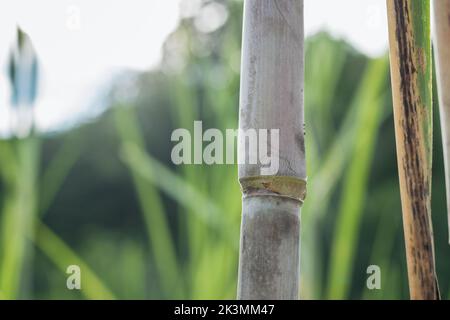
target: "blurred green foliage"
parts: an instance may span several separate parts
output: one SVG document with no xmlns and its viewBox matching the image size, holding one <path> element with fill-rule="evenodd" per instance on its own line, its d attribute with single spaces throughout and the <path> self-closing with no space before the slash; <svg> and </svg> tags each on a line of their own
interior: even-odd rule
<svg viewBox="0 0 450 320">
<path fill-rule="evenodd" d="M 241 196 L 234 165 L 196 165 L 174 166 L 170 159 L 172 130 L 181 127 L 192 130 L 194 120 L 203 120 L 203 128 L 237 128 L 242 9 L 241 1 L 227 1 L 228 19 L 225 25 L 210 33 L 197 31 L 193 18 L 184 19 L 165 44 L 163 63 L 158 70 L 140 74 L 126 73 L 118 79 L 107 100 L 111 107 L 99 118 L 64 132 L 0 141 L 0 298 L 127 299 L 183 298 L 190 299 L 234 299 L 236 291 Z M 308 196 L 302 211 L 301 298 L 408 299 L 406 270 L 387 57 L 369 58 L 358 52 L 344 41 L 320 33 L 306 40 L 305 99 L 308 177 Z M 447 241 L 444 180 L 439 123 L 435 118 L 433 204 L 437 265 L 442 293 L 448 292 Z M 71 264 L 80 265 L 82 272 L 82 291 L 71 291 L 66 288 L 66 268 Z M 382 274 L 382 290 L 366 289 L 367 267 L 373 264 L 380 265 Z"/>
</svg>

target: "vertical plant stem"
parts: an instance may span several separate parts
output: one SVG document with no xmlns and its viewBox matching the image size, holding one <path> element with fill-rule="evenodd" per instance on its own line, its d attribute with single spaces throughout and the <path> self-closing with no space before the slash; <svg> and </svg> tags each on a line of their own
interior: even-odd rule
<svg viewBox="0 0 450 320">
<path fill-rule="evenodd" d="M 435 269 L 431 212 L 432 127 L 432 67 L 430 29 L 430 1 L 387 0 L 391 72 L 397 157 L 403 217 L 404 231 L 410 293 L 411 299 L 439 299 L 439 293 Z"/>
<path fill-rule="evenodd" d="M 446 0 L 436 0 L 433 2 L 434 8 L 435 36 L 435 55 L 440 111 L 440 117 L 444 158 L 445 176 L 447 196 L 447 203 L 448 225 L 450 230 L 450 149 L 449 151 L 450 143 L 450 1 Z M 450 231 L 449 233 L 450 240 Z"/>
<path fill-rule="evenodd" d="M 306 193 L 306 171 L 305 166 L 303 100 L 304 71 L 303 60 L 303 0 L 246 0 L 244 6 L 244 17 L 240 104 L 240 126 L 239 149 L 240 153 L 239 178 L 243 195 L 238 290 L 238 299 L 297 299 L 299 283 L 300 208 Z M 267 147 L 268 153 L 280 160 L 277 174 L 263 175 L 261 163 L 253 164 L 243 157 L 242 151 L 246 151 L 247 156 L 258 158 L 253 152 L 261 148 L 252 149 L 244 133 L 257 129 L 268 129 Z M 279 149 L 270 138 L 272 130 L 279 130 Z"/>
</svg>

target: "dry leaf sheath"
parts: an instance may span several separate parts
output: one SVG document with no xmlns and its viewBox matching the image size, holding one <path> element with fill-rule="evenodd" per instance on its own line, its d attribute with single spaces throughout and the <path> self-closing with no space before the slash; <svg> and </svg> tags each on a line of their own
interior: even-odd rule
<svg viewBox="0 0 450 320">
<path fill-rule="evenodd" d="M 387 0 L 391 74 L 398 168 L 399 176 L 409 283 L 411 299 L 439 299 L 439 294 L 435 269 L 432 226 L 431 221 L 431 185 L 432 153 L 432 69 L 430 27 L 430 1 Z"/>
</svg>

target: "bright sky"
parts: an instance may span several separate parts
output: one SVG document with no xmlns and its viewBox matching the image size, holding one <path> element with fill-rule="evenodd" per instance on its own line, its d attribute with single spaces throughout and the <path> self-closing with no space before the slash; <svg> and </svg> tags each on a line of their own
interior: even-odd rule
<svg viewBox="0 0 450 320">
<path fill-rule="evenodd" d="M 8 133 L 9 84 L 6 78 L 6 66 L 8 51 L 15 33 L 15 26 L 19 25 L 31 38 L 39 56 L 41 69 L 41 84 L 36 109 L 37 126 L 42 130 L 54 130 L 83 116 L 96 113 L 95 99 L 102 88 L 106 88 L 116 72 L 124 68 L 147 70 L 156 66 L 161 58 L 161 47 L 166 36 L 176 28 L 180 15 L 192 15 L 199 7 L 199 0 L 189 0 L 180 6 L 180 0 L 15 0 L 13 1 L 1 1 L 0 8 L 0 137 Z M 346 38 L 357 48 L 373 56 L 381 54 L 387 49 L 387 25 L 385 11 L 385 0 L 305 0 L 305 28 L 307 36 L 324 28 L 336 36 Z M 222 14 L 214 14 L 214 10 L 204 11 L 203 17 L 223 18 Z M 214 21 L 209 21 L 210 26 L 214 26 Z"/>
</svg>

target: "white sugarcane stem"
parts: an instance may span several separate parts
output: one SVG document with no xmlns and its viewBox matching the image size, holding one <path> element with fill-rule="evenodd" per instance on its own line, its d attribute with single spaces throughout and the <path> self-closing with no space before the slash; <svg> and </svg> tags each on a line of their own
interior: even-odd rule
<svg viewBox="0 0 450 320">
<path fill-rule="evenodd" d="M 269 139 L 267 146 L 272 155 L 279 154 L 279 169 L 275 174 L 267 175 L 261 174 L 263 166 L 261 163 L 251 164 L 247 161 L 239 165 L 239 178 L 243 192 L 241 236 L 238 288 L 238 299 L 297 299 L 299 290 L 300 240 L 300 208 L 305 195 L 306 168 L 305 163 L 303 102 L 304 68 L 303 0 L 244 0 L 244 18 L 240 99 L 240 125 L 241 133 L 249 129 L 279 130 L 279 147 L 277 151 Z M 240 151 L 245 150 L 251 153 L 240 135 Z"/>
</svg>

